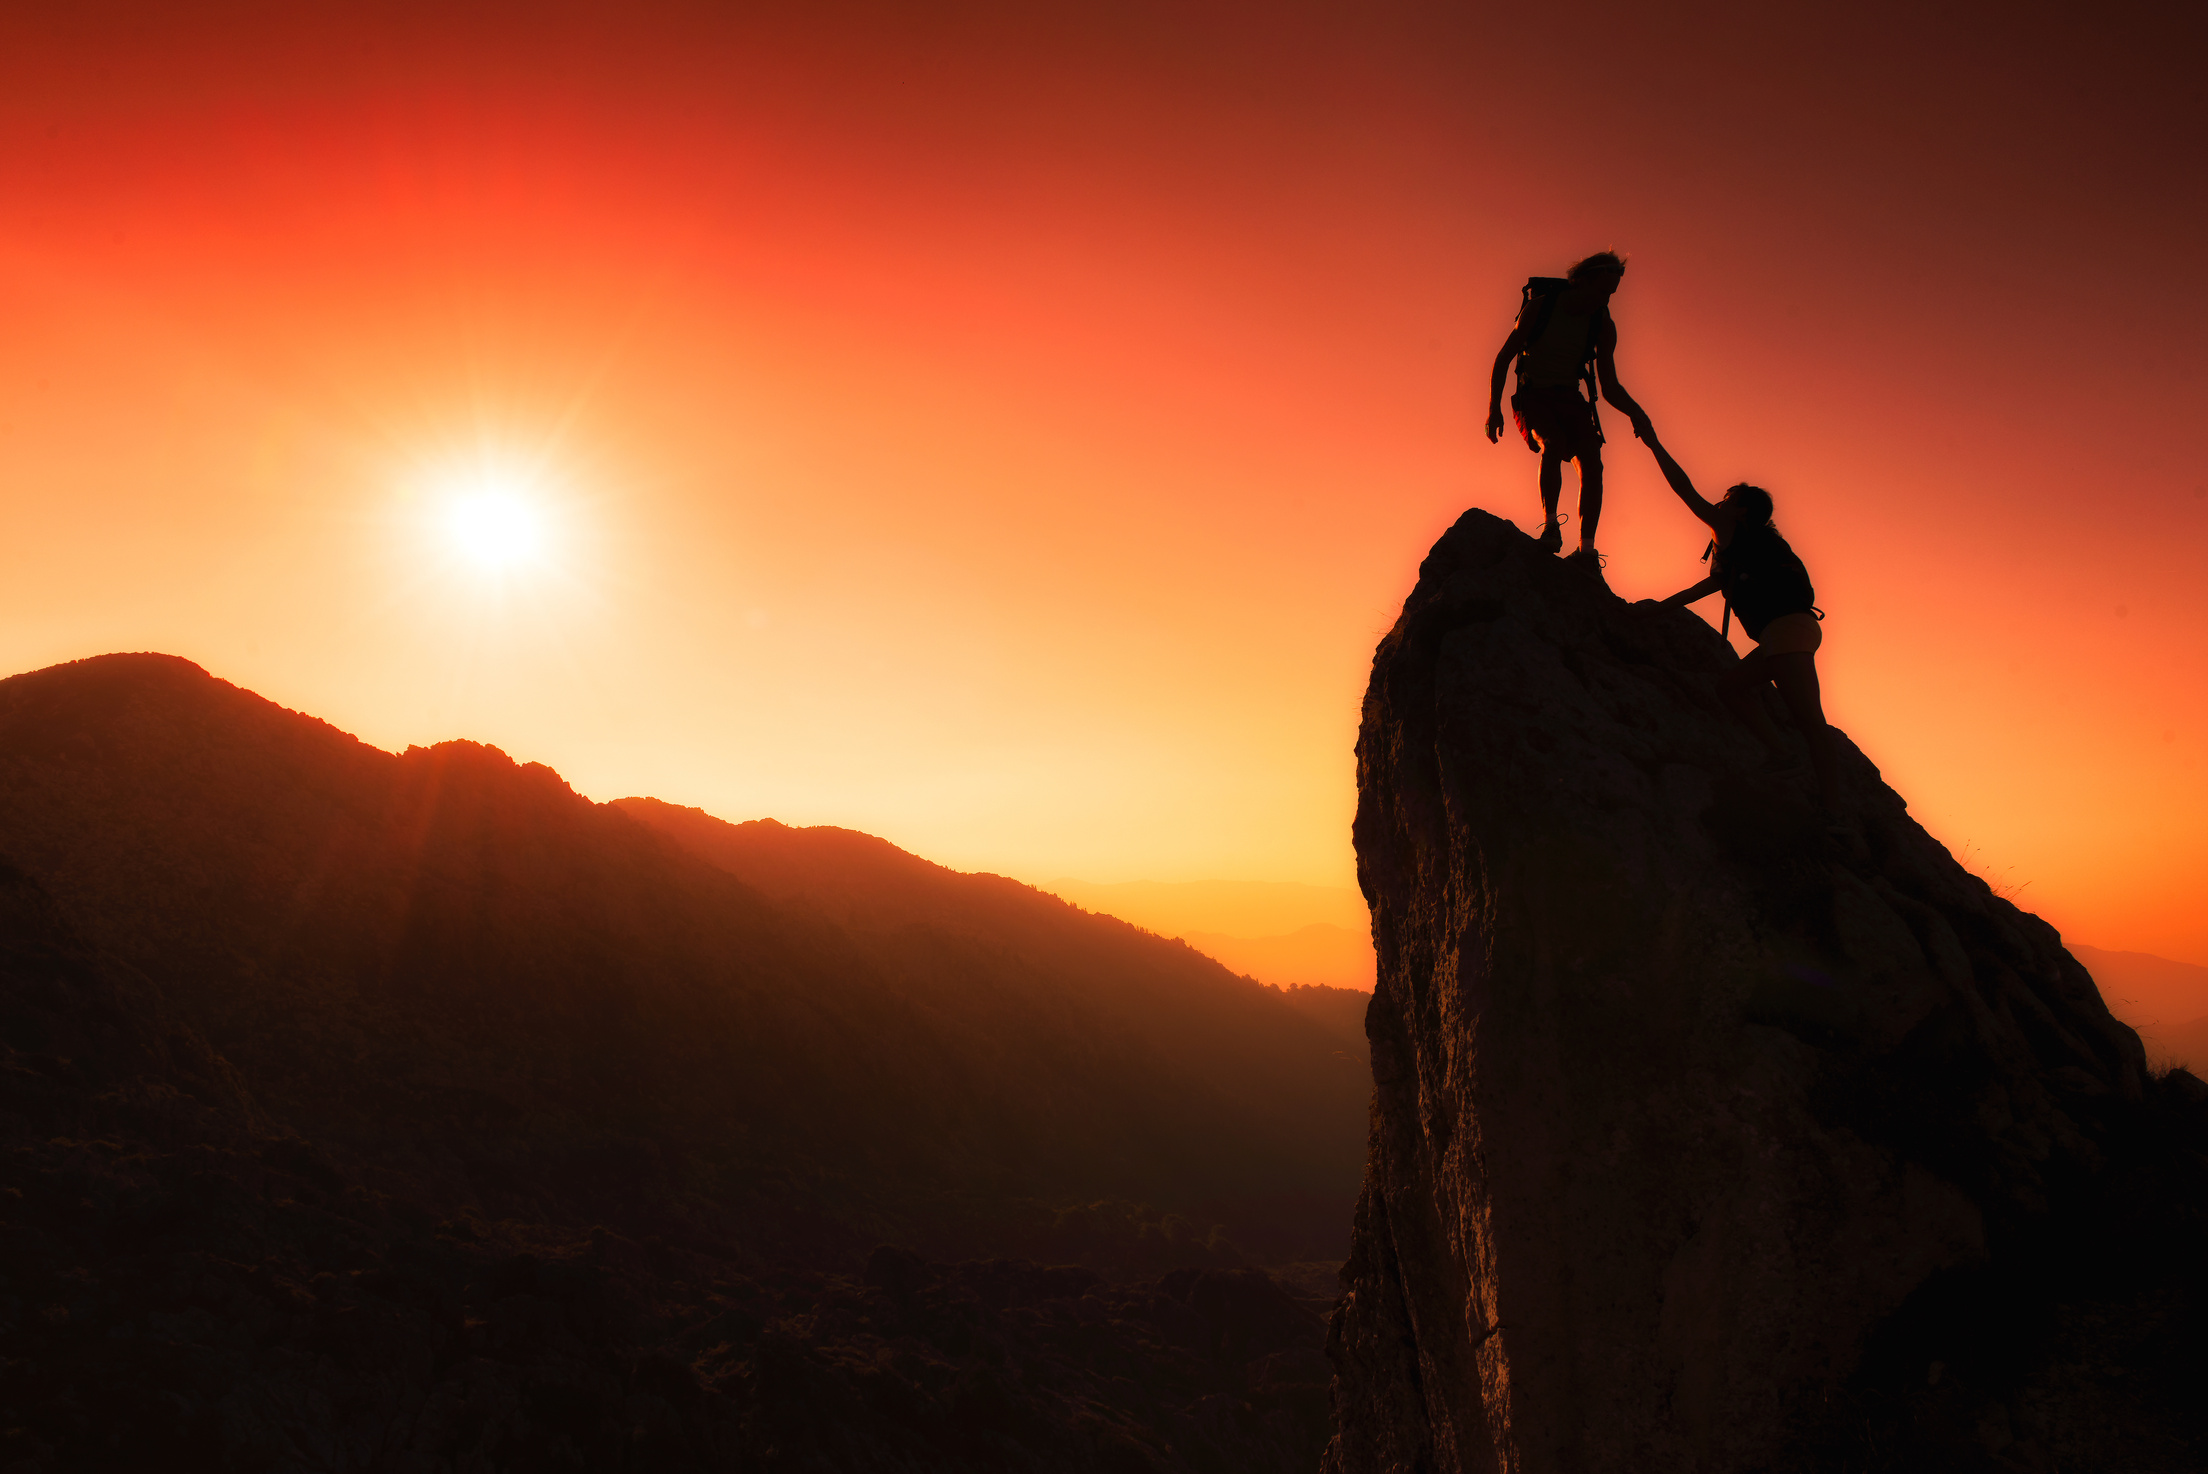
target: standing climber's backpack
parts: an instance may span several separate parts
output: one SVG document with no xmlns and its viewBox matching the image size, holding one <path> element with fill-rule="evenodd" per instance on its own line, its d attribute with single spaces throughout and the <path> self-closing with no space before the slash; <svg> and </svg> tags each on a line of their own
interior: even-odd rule
<svg viewBox="0 0 2208 1474">
<path fill-rule="evenodd" d="M 1541 447 L 1525 416 L 1523 401 L 1524 381 L 1529 359 L 1553 317 L 1560 295 L 1572 285 L 1567 278 L 1531 276 L 1524 287 L 1518 316 L 1519 352 L 1515 360 L 1516 382 L 1510 401 L 1514 419 L 1530 448 L 1538 453 Z M 1590 406 L 1599 404 L 1596 362 L 1597 325 L 1591 324 L 1580 372 Z"/>
</svg>

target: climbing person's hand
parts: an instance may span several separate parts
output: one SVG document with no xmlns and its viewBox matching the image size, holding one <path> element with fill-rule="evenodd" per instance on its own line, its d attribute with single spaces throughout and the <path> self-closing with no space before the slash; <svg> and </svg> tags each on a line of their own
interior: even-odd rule
<svg viewBox="0 0 2208 1474">
<path fill-rule="evenodd" d="M 1637 437 L 1652 446 L 1657 443 L 1652 420 L 1645 410 L 1632 417 L 1632 426 Z"/>
<path fill-rule="evenodd" d="M 1492 444 L 1498 442 L 1505 423 L 1499 407 L 1491 406 L 1485 427 L 1487 437 Z"/>
</svg>

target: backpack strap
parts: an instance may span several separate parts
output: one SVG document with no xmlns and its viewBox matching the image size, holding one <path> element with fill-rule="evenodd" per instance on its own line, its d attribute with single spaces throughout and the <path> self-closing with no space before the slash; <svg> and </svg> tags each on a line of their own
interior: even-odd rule
<svg viewBox="0 0 2208 1474">
<path fill-rule="evenodd" d="M 1583 367 L 1583 375 L 1588 385 L 1590 400 L 1599 399 L 1599 361 L 1601 337 L 1605 328 L 1614 329 L 1614 322 L 1606 306 L 1595 317 L 1590 326 Z"/>
<path fill-rule="evenodd" d="M 1721 624 L 1721 636 L 1729 640 L 1729 629 L 1731 610 L 1729 595 L 1722 599 L 1723 613 Z M 1713 537 L 1706 546 L 1702 559 L 1711 563 L 1718 546 Z"/>
</svg>

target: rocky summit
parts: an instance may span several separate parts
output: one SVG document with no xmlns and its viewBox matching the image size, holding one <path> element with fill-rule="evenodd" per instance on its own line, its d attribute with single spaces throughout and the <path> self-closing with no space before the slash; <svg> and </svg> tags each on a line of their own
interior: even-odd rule
<svg viewBox="0 0 2208 1474">
<path fill-rule="evenodd" d="M 1499 519 L 1471 511 L 1439 541 L 1375 659 L 1358 748 L 1357 857 L 1380 960 L 1368 1023 L 1375 1087 L 1367 1174 L 1331 1341 L 1336 1422 L 1328 1472 L 2194 1468 L 2208 1466 L 2198 1401 L 2208 1088 L 2181 1070 L 2158 1077 L 2051 927 L 1996 895 L 1930 837 L 1845 737 L 1839 824 L 1817 813 L 1807 773 L 1776 765 L 1712 692 L 1733 651 L 1691 611 L 1619 599 Z"/>
</svg>

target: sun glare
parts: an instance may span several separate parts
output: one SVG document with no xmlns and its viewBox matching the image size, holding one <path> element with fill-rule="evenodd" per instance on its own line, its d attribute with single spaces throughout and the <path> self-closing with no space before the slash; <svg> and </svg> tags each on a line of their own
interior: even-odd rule
<svg viewBox="0 0 2208 1474">
<path fill-rule="evenodd" d="M 501 489 L 488 489 L 462 496 L 453 503 L 448 518 L 448 530 L 458 550 L 471 561 L 489 568 L 504 568 L 532 559 L 543 550 L 544 530 L 540 511 L 521 495 Z"/>
<path fill-rule="evenodd" d="M 534 479 L 505 466 L 479 465 L 436 478 L 435 501 L 441 504 L 442 533 L 449 549 L 463 561 L 487 572 L 504 572 L 542 561 L 550 547 L 548 511 Z"/>
</svg>

